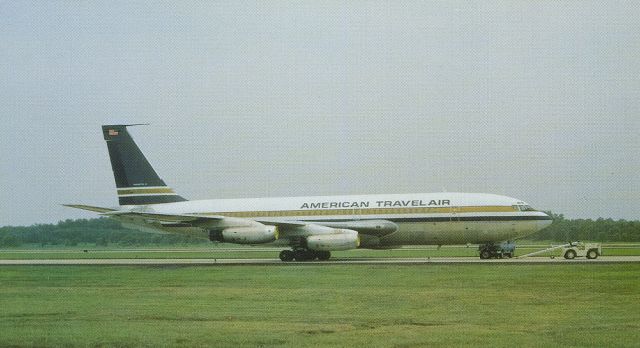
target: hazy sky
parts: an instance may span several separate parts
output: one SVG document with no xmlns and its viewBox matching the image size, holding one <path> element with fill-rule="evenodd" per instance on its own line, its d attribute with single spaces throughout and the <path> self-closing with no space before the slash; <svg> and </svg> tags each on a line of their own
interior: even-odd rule
<svg viewBox="0 0 640 348">
<path fill-rule="evenodd" d="M 640 219 L 640 5 L 636 2 L 565 1 L 391 2 L 329 1 L 283 2 L 81 1 L 0 1 L 0 225 L 23 225 L 96 215 L 59 206 L 64 203 L 116 206 L 115 186 L 100 125 L 111 123 L 152 123 L 130 131 L 164 181 L 188 199 L 456 191 L 497 193 L 519 198 L 536 207 L 575 217 Z"/>
</svg>

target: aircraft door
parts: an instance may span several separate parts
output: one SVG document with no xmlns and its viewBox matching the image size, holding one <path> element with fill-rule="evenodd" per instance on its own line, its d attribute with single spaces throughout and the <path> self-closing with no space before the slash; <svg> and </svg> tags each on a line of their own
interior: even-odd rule
<svg viewBox="0 0 640 348">
<path fill-rule="evenodd" d="M 453 205 L 450 209 L 450 221 L 453 222 L 460 222 L 459 211 L 460 213 L 460 207 L 454 206 Z"/>
</svg>

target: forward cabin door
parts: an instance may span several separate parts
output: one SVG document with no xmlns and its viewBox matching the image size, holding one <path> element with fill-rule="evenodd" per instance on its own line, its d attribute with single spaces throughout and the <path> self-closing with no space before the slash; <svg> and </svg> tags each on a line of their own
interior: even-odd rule
<svg viewBox="0 0 640 348">
<path fill-rule="evenodd" d="M 451 206 L 450 209 L 450 230 L 449 228 L 450 238 L 449 243 L 466 243 L 466 237 L 465 232 L 466 232 L 464 227 L 465 223 L 460 219 L 460 214 L 461 210 L 459 206 Z"/>
</svg>

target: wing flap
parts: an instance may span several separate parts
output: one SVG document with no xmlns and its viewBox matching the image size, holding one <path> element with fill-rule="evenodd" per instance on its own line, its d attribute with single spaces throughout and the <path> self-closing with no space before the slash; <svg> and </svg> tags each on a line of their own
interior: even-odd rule
<svg viewBox="0 0 640 348">
<path fill-rule="evenodd" d="M 268 225 L 276 226 L 285 228 L 289 227 L 292 228 L 296 227 L 300 227 L 310 224 L 306 222 L 294 221 L 270 220 L 271 219 L 257 219 L 254 221 L 256 221 L 263 224 Z"/>
</svg>

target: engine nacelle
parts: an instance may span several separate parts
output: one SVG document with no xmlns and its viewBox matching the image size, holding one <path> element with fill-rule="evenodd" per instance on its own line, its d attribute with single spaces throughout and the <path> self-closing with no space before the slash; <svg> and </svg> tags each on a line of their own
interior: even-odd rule
<svg viewBox="0 0 640 348">
<path fill-rule="evenodd" d="M 360 239 L 357 231 L 345 229 L 335 229 L 336 233 L 332 234 L 313 235 L 306 238 L 306 245 L 308 249 L 319 251 L 324 251 L 347 250 L 357 248 L 360 244 Z"/>
<path fill-rule="evenodd" d="M 259 244 L 272 242 L 278 239 L 278 230 L 276 226 L 259 225 L 255 226 L 237 227 L 232 227 L 219 231 L 210 231 L 209 236 L 209 240 L 229 243 L 244 244 Z"/>
</svg>

